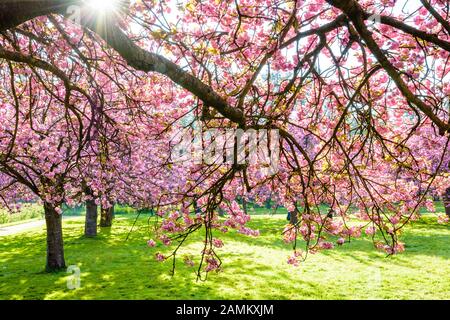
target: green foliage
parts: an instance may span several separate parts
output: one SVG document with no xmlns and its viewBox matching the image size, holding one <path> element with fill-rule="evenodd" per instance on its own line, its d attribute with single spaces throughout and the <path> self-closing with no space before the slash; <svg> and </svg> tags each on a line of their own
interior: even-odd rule
<svg viewBox="0 0 450 320">
<path fill-rule="evenodd" d="M 86 210 L 84 205 L 80 205 L 82 206 L 70 207 L 64 206 L 63 209 L 63 214 L 66 216 L 84 216 L 85 214 L 85 210 Z M 137 210 L 129 206 L 125 205 L 115 205 L 114 210 L 116 215 L 127 214 L 136 214 Z M 145 213 L 149 212 L 149 210 L 142 210 L 144 214 Z M 100 214 L 100 206 L 98 206 L 98 211 Z"/>
<path fill-rule="evenodd" d="M 183 264 L 183 255 L 187 254 L 197 258 L 202 246 L 203 234 L 197 233 L 180 252 L 175 275 L 170 277 L 171 261 L 160 263 L 154 260 L 154 254 L 159 251 L 168 255 L 171 249 L 159 245 L 155 248 L 147 248 L 146 241 L 152 237 L 153 216 L 142 214 L 129 238 L 125 241 L 136 215 L 117 215 L 113 228 L 101 230 L 97 239 L 83 238 L 83 217 L 64 220 L 65 253 L 67 265 L 78 265 L 81 270 L 81 288 L 73 290 L 67 289 L 66 282 L 69 275 L 64 272 L 53 274 L 42 273 L 45 262 L 45 230 L 36 230 L 0 238 L 0 299 L 368 299 L 447 299 L 450 291 L 450 263 L 450 226 L 436 224 L 436 218 L 428 216 L 408 226 L 402 236 L 402 241 L 406 242 L 406 252 L 389 258 L 374 249 L 369 238 L 362 238 L 331 250 L 312 255 L 298 268 L 285 264 L 287 256 L 291 254 L 291 248 L 283 243 L 280 234 L 286 221 L 284 215 L 257 215 L 252 218 L 251 226 L 260 229 L 262 235 L 256 239 L 230 232 L 221 236 L 226 245 L 219 251 L 224 262 L 223 272 L 210 274 L 206 282 L 196 281 L 195 270 Z"/>
<path fill-rule="evenodd" d="M 20 211 L 16 212 L 11 212 L 5 209 L 0 208 L 0 225 L 5 224 L 14 224 L 14 223 L 26 220 L 37 219 L 43 218 L 44 214 L 43 206 L 36 204 L 22 204 Z"/>
</svg>

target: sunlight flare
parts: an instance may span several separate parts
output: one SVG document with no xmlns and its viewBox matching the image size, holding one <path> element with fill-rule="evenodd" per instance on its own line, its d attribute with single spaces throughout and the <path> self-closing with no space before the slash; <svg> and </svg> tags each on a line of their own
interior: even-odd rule
<svg viewBox="0 0 450 320">
<path fill-rule="evenodd" d="M 117 0 L 88 0 L 87 3 L 91 8 L 97 11 L 109 11 L 114 10 L 117 6 Z"/>
</svg>

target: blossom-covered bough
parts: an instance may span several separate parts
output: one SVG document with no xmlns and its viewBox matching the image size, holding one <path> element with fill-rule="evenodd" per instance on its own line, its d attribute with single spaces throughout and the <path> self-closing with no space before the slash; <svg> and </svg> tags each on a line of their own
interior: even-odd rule
<svg viewBox="0 0 450 320">
<path fill-rule="evenodd" d="M 409 221 L 417 218 L 419 207 L 426 206 L 433 211 L 432 195 L 443 195 L 450 184 L 449 172 L 450 104 L 450 45 L 449 2 L 445 0 L 363 1 L 208 0 L 204 1 L 114 1 L 107 7 L 93 6 L 94 0 L 56 0 L 52 1 L 5 1 L 0 4 L 1 121 L 1 196 L 5 205 L 25 196 L 24 187 L 53 209 L 46 213 L 47 224 L 59 221 L 48 237 L 49 245 L 55 241 L 59 244 L 48 252 L 63 254 L 60 218 L 56 210 L 63 203 L 73 204 L 93 199 L 107 207 L 116 202 L 126 203 L 139 208 L 153 208 L 161 218 L 156 234 L 165 245 L 176 244 L 172 254 L 174 268 L 178 250 L 192 232 L 206 232 L 197 275 L 219 269 L 221 263 L 216 251 L 224 244 L 216 235 L 231 229 L 254 237 L 258 232 L 245 226 L 250 218 L 237 202 L 251 200 L 261 204 L 269 199 L 291 211 L 291 221 L 282 232 L 285 242 L 293 244 L 295 252 L 287 261 L 296 266 L 308 253 L 340 245 L 364 232 L 372 237 L 376 247 L 391 254 L 405 249 L 398 237 L 401 228 Z M 248 161 L 239 161 L 238 141 L 224 144 L 222 152 L 213 153 L 218 160 L 232 154 L 232 161 L 174 161 L 172 150 L 181 140 L 189 136 L 196 152 L 208 150 L 216 141 L 206 138 L 215 129 L 225 132 L 275 130 L 279 132 L 277 170 L 267 170 L 266 163 L 250 161 L 250 148 L 242 150 Z M 52 270 L 65 266 L 63 258 L 48 264 Z M 269 158 L 274 152 L 270 138 L 266 140 Z M 349 218 L 354 215 L 366 222 L 357 224 Z M 158 261 L 170 258 L 157 252 Z M 195 264 L 190 257 L 184 257 L 187 264 Z M 296 247 L 300 239 L 305 252 Z"/>
</svg>

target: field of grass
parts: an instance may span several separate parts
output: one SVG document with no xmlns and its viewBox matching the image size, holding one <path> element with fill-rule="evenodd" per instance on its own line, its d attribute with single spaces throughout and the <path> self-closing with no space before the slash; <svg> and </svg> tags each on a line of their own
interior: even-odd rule
<svg viewBox="0 0 450 320">
<path fill-rule="evenodd" d="M 127 242 L 126 238 L 134 221 L 135 214 L 118 214 L 111 229 L 102 229 L 96 239 L 83 238 L 83 217 L 76 217 L 64 221 L 65 252 L 67 265 L 77 265 L 81 271 L 81 287 L 73 290 L 67 289 L 67 280 L 71 275 L 64 272 L 51 274 L 43 273 L 45 261 L 45 230 L 32 230 L 19 234 L 0 238 L 0 299 L 448 299 L 450 292 L 450 240 L 450 226 L 437 224 L 435 218 L 427 217 L 408 226 L 403 235 L 408 250 L 401 254 L 386 258 L 384 254 L 374 250 L 369 239 L 362 238 L 335 249 L 312 255 L 298 267 L 287 265 L 285 261 L 291 250 L 281 239 L 280 232 L 286 222 L 284 214 L 268 215 L 259 214 L 252 217 L 251 226 L 261 230 L 261 237 L 251 238 L 234 233 L 223 234 L 225 245 L 220 251 L 223 262 L 223 272 L 210 274 L 206 282 L 196 281 L 195 269 L 185 266 L 180 259 L 174 276 L 170 276 L 171 262 L 155 262 L 154 255 L 157 251 L 168 253 L 169 249 L 165 247 L 148 248 L 145 243 L 152 235 L 148 222 L 151 216 L 141 215 Z M 189 241 L 181 254 L 187 253 L 198 257 L 203 237 L 199 232 Z"/>
</svg>

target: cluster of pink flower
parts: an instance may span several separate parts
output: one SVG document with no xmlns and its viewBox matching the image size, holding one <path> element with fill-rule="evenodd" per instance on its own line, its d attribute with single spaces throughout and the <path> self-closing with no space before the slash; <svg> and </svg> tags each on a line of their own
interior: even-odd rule
<svg viewBox="0 0 450 320">
<path fill-rule="evenodd" d="M 333 243 L 326 241 L 319 241 L 318 246 L 322 249 L 333 249 L 334 247 Z"/>
<path fill-rule="evenodd" d="M 300 258 L 304 257 L 302 251 L 298 250 L 296 250 L 292 253 L 293 254 L 289 256 L 287 260 L 287 263 L 296 267 L 298 267 L 300 264 Z"/>
<path fill-rule="evenodd" d="M 260 235 L 260 234 L 259 230 L 255 230 L 245 226 L 241 226 L 237 231 L 237 232 L 245 235 L 250 236 L 256 237 Z"/>
<path fill-rule="evenodd" d="M 184 215 L 184 220 L 183 218 L 184 225 L 180 220 L 179 222 L 180 214 L 177 212 L 173 212 L 168 215 L 162 222 L 160 228 L 162 231 L 170 233 L 178 233 L 184 231 L 186 227 L 192 224 L 194 222 L 188 216 Z"/>
<path fill-rule="evenodd" d="M 158 252 L 155 256 L 156 260 L 161 262 L 165 260 L 166 258 L 163 254 Z"/>
<path fill-rule="evenodd" d="M 368 226 L 365 230 L 365 234 L 371 236 L 369 235 L 374 235 L 376 232 L 376 228 L 373 226 Z"/>
<path fill-rule="evenodd" d="M 191 267 L 195 266 L 195 265 L 194 261 L 193 261 L 191 256 L 184 256 L 183 260 L 184 262 L 187 266 Z"/>
<path fill-rule="evenodd" d="M 444 224 L 448 223 L 450 219 L 448 215 L 444 214 L 439 214 L 437 218 L 437 222 L 440 224 Z"/>
<path fill-rule="evenodd" d="M 347 229 L 342 230 L 341 234 L 344 235 L 352 237 L 360 237 L 361 235 L 361 227 L 359 226 L 352 226 Z"/>
<path fill-rule="evenodd" d="M 239 213 L 234 215 L 233 215 L 228 219 L 224 222 L 224 225 L 232 228 L 238 228 L 238 226 L 240 226 L 244 225 L 250 220 L 250 216 L 243 213 Z"/>
<path fill-rule="evenodd" d="M 171 244 L 171 240 L 166 234 L 162 234 L 159 238 L 161 241 L 165 246 L 169 246 Z"/>
<path fill-rule="evenodd" d="M 259 236 L 259 231 L 252 229 L 244 225 L 251 219 L 249 215 L 245 214 L 239 206 L 236 201 L 231 201 L 231 207 L 221 205 L 221 209 L 227 214 L 227 218 L 223 220 L 219 218 L 218 213 L 207 214 L 202 210 L 196 213 L 193 217 L 190 215 L 189 206 L 184 206 L 181 213 L 177 211 L 170 213 L 161 211 L 163 219 L 157 233 L 159 234 L 159 240 L 168 247 L 171 243 L 171 235 L 179 235 L 195 224 L 206 224 L 211 228 L 218 230 L 224 233 L 229 231 L 229 229 L 234 229 L 239 233 L 251 236 Z M 210 249 L 202 253 L 206 255 L 206 265 L 204 269 L 207 272 L 215 270 L 219 270 L 219 263 Z M 211 245 L 216 248 L 221 248 L 225 245 L 222 240 L 214 237 L 211 241 Z M 194 264 L 193 259 L 184 257 L 184 263 L 192 267 Z M 152 239 L 146 243 L 150 248 L 156 246 L 156 242 Z M 159 253 L 155 256 L 158 261 L 162 261 L 166 258 Z M 198 201 L 198 205 L 204 204 L 204 200 Z"/>
<path fill-rule="evenodd" d="M 316 227 L 316 226 L 312 224 L 308 224 L 304 222 L 302 222 L 298 230 L 299 230 L 300 233 L 305 241 L 308 241 L 316 238 L 316 233 L 315 235 Z"/>
<path fill-rule="evenodd" d="M 384 251 L 389 254 L 394 254 L 402 252 L 405 250 L 404 243 L 400 242 L 397 242 L 394 246 L 386 245 L 383 246 Z"/>
<path fill-rule="evenodd" d="M 286 225 L 283 231 L 283 239 L 286 244 L 291 243 L 295 241 L 296 239 L 296 227 L 290 224 Z"/>
<path fill-rule="evenodd" d="M 431 212 L 435 212 L 435 208 L 434 203 L 432 199 L 427 199 L 425 202 L 425 206 L 428 211 Z"/>
<path fill-rule="evenodd" d="M 402 252 L 405 250 L 404 243 L 400 242 L 398 242 L 394 245 L 389 245 L 378 241 L 374 243 L 375 248 L 379 250 L 384 251 L 388 254 L 394 254 Z"/>
<path fill-rule="evenodd" d="M 393 224 L 391 225 L 395 225 L 399 223 L 401 219 L 401 216 L 395 215 L 393 217 L 392 215 L 389 219 L 389 221 Z"/>
<path fill-rule="evenodd" d="M 326 221 L 325 226 L 327 232 L 333 235 L 337 235 L 341 233 L 343 229 L 343 222 L 340 220 L 335 219 L 331 219 Z"/>
<path fill-rule="evenodd" d="M 222 240 L 216 238 L 212 239 L 212 241 L 213 246 L 217 247 L 215 248 L 220 248 L 224 246 L 222 245 L 224 245 Z"/>
<path fill-rule="evenodd" d="M 206 256 L 206 260 L 207 266 L 206 264 L 205 271 L 207 272 L 216 271 L 220 271 L 220 268 L 219 261 L 215 258 L 211 256 L 207 257 Z"/>
</svg>

